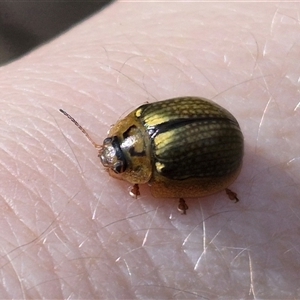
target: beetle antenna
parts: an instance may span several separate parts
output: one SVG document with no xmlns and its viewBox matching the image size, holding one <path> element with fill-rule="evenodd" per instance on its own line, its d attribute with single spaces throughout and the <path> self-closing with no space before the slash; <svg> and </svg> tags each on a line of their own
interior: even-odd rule
<svg viewBox="0 0 300 300">
<path fill-rule="evenodd" d="M 93 146 L 98 149 L 103 147 L 102 146 L 94 142 L 92 138 L 89 135 L 85 129 L 70 115 L 62 109 L 59 109 L 59 111 L 72 121 L 80 130 L 93 145 Z"/>
</svg>

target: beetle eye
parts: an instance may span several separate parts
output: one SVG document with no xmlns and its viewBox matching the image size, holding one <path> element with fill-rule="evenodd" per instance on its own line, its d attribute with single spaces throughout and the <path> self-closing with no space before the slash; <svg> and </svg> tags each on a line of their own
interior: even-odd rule
<svg viewBox="0 0 300 300">
<path fill-rule="evenodd" d="M 123 167 L 123 163 L 120 161 L 119 161 L 115 163 L 112 170 L 117 174 L 124 172 Z"/>
</svg>

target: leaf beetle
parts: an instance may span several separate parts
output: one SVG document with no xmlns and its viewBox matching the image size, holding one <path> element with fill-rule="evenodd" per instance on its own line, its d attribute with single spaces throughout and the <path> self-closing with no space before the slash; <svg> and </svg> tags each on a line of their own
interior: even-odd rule
<svg viewBox="0 0 300 300">
<path fill-rule="evenodd" d="M 170 197 L 179 198 L 178 210 L 185 214 L 188 207 L 183 199 L 189 197 L 201 197 L 225 190 L 230 199 L 238 201 L 237 195 L 227 188 L 237 177 L 241 171 L 244 147 L 244 139 L 239 124 L 233 115 L 222 107 L 210 100 L 198 97 L 180 97 L 141 105 L 115 124 L 110 130 L 102 145 L 96 144 L 82 127 L 68 114 L 64 110 L 59 110 L 65 115 L 81 130 L 99 151 L 98 155 L 104 167 L 108 169 L 110 176 L 121 179 L 133 184 L 131 195 L 137 197 L 139 193 L 139 184 L 149 183 L 153 197 Z"/>
</svg>

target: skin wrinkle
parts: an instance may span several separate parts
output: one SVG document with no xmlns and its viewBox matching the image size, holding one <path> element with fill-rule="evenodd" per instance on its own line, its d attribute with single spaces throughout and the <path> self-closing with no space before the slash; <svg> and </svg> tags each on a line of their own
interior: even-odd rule
<svg viewBox="0 0 300 300">
<path fill-rule="evenodd" d="M 12 170 L 9 170 L 6 165 L 5 166 L 1 160 L 0 163 L 0 164 L 7 169 L 8 172 L 15 177 L 15 180 L 14 181 L 21 183 L 23 187 L 24 187 L 34 195 L 36 196 L 34 197 L 40 197 L 40 196 L 36 190 L 36 188 L 31 186 L 30 182 L 28 182 L 26 178 L 26 180 L 21 180 L 21 177 L 19 177 L 19 173 L 18 171 L 14 172 L 15 174 L 12 173 Z M 43 169 L 39 167 L 37 171 L 39 171 L 41 175 L 47 177 L 47 175 L 45 172 L 43 175 Z M 52 181 L 51 179 L 49 186 L 50 184 L 55 185 L 58 183 L 55 180 L 55 176 Z M 18 162 L 24 164 L 33 171 L 33 170 L 32 166 L 31 166 L 25 162 Z M 24 149 L 27 153 L 28 151 L 28 147 L 27 149 L 26 145 L 21 145 L 22 149 Z M 22 129 L 24 133 L 25 131 L 29 136 L 35 139 L 35 137 L 27 132 L 24 130 L 26 129 Z M 12 155 L 12 153 L 6 152 L 6 153 L 14 159 L 14 158 Z M 48 202 L 44 202 L 48 207 L 49 208 L 50 208 L 49 204 L 46 203 Z M 64 173 L 63 173 L 65 177 L 68 174 Z M 38 161 L 38 157 L 36 157 L 36 161 Z M 49 211 L 52 211 L 52 209 L 49 209 Z M 38 164 L 35 165 L 38 167 Z M 34 153 L 30 153 L 28 154 L 32 154 Z M 42 133 L 41 131 L 38 132 Z M 31 155 L 30 155 L 31 157 L 33 156 Z"/>
<path fill-rule="evenodd" d="M 299 195 L 296 151 L 297 143 L 293 132 L 299 128 L 296 113 L 284 121 L 285 130 L 280 126 L 281 118 L 286 118 L 290 111 L 296 110 L 300 100 L 294 99 L 297 89 L 290 80 L 280 81 L 279 76 L 297 73 L 298 66 L 286 64 L 287 59 L 296 60 L 290 45 L 297 49 L 297 36 L 291 37 L 278 13 L 284 14 L 283 4 L 262 4 L 260 8 L 250 4 L 228 3 L 220 8 L 217 3 L 183 5 L 175 3 L 156 3 L 161 15 L 160 23 L 156 24 L 157 16 L 149 11 L 149 3 L 130 4 L 139 6 L 139 17 L 132 16 L 128 4 L 117 2 L 69 32 L 18 61 L 0 70 L 0 76 L 11 77 L 0 81 L 1 103 L 14 103 L 7 113 L 8 117 L 22 115 L 37 105 L 42 105 L 51 112 L 60 125 L 56 128 L 32 118 L 27 131 L 41 141 L 41 152 L 44 145 L 49 145 L 49 158 L 44 164 L 39 162 L 37 154 L 31 164 L 41 177 L 39 182 L 46 182 L 44 191 L 41 185 L 31 186 L 52 211 L 57 205 L 70 201 L 49 231 L 33 246 L 17 250 L 17 258 L 9 257 L 13 264 L 16 283 L 22 279 L 22 290 L 16 286 L 13 298 L 114 298 L 149 298 L 154 295 L 158 298 L 239 298 L 248 296 L 252 283 L 256 298 L 272 298 L 279 296 L 297 298 L 298 275 L 294 273 L 298 251 L 296 230 L 299 217 L 299 207 L 294 199 Z M 124 114 L 150 99 L 165 99 L 180 95 L 192 94 L 212 98 L 218 93 L 217 102 L 228 108 L 239 120 L 247 142 L 243 172 L 233 187 L 241 199 L 240 203 L 233 206 L 222 193 L 202 199 L 187 199 L 190 208 L 185 219 L 176 214 L 176 200 L 153 199 L 147 186 L 143 187 L 141 199 L 133 201 L 127 194 L 127 184 L 108 177 L 101 166 L 96 152 L 78 131 L 54 110 L 65 108 L 90 133 L 97 132 L 96 142 L 102 143 L 110 124 L 114 123 Z M 39 213 L 39 203 L 16 191 L 10 201 L 16 205 L 20 199 L 28 206 L 18 217 L 25 220 L 29 212 L 42 224 L 46 224 L 45 215 Z M 55 268 L 53 276 L 62 280 L 39 278 L 39 272 L 50 271 L 47 257 L 41 259 L 38 253 L 46 248 Z M 27 135 L 19 131 L 20 154 L 36 153 Z M 59 176 L 57 186 L 51 172 L 51 191 L 46 191 L 51 163 L 67 177 L 66 182 Z M 280 29 L 284 31 L 289 43 L 280 50 L 280 57 L 276 58 L 274 39 L 281 39 Z M 25 226 L 14 224 L 12 218 L 10 227 L 20 239 L 27 237 Z M 21 171 L 21 180 L 26 181 L 26 176 L 31 172 L 25 159 L 24 163 L 14 162 Z M 289 129 L 294 129 L 277 147 L 269 142 Z M 147 58 L 151 57 L 150 65 L 140 57 L 126 61 L 137 49 Z M 244 251 L 251 252 L 252 280 L 246 288 L 250 265 Z M 183 36 L 188 35 L 191 39 L 173 38 L 169 42 L 166 32 Z M 136 23 L 135 19 L 143 18 L 138 31 L 134 31 L 131 25 Z M 9 295 L 13 295 L 13 286 L 1 281 Z M 0 163 L 9 163 L 5 152 L 0 152 Z M 200 260 L 195 272 L 194 267 L 200 253 L 205 252 L 205 260 Z M 171 22 L 167 21 L 169 5 L 174 9 Z M 187 13 L 192 22 L 186 22 L 182 30 L 180 25 Z M 65 156 L 70 146 L 76 158 L 71 159 Z M 8 276 L 9 264 L 2 269 L 2 279 Z M 272 41 L 267 34 L 273 16 Z M 253 70 L 253 60 L 251 48 L 259 60 Z M 286 14 L 294 15 L 295 9 L 286 7 Z M 38 226 L 31 231 L 36 235 L 42 230 Z M 57 137 L 57 152 L 51 154 L 53 148 Z M 124 264 L 114 262 L 118 257 L 125 260 Z M 294 240 L 295 251 L 286 251 L 292 248 L 290 241 Z M 2 246 L 2 253 L 7 253 L 10 247 Z M 110 23 L 116 16 L 122 23 Z M 2 239 L 6 241 L 7 233 L 1 231 Z M 105 45 L 106 55 L 102 54 L 101 44 Z M 27 71 L 17 72 L 19 64 Z M 185 55 L 192 63 L 184 64 Z M 34 79 L 40 73 L 43 80 Z M 190 67 L 193 80 L 188 77 Z M 225 54 L 228 60 L 225 65 L 223 61 Z M 17 107 L 27 104 L 22 111 Z M 279 231 L 277 220 L 282 220 Z M 260 53 L 266 44 L 264 56 Z M 245 10 L 248 21 L 243 20 Z M 4 133 L 9 126 L 3 124 Z M 280 71 L 284 66 L 289 72 Z M 190 47 L 193 35 L 195 43 Z M 17 87 L 13 92 L 5 90 Z M 121 44 L 115 36 L 122 38 Z M 160 52 L 161 45 L 167 46 Z M 216 92 L 212 95 L 212 85 Z M 82 170 L 78 172 L 79 162 Z M 262 87 L 261 78 L 265 80 Z"/>
<path fill-rule="evenodd" d="M 206 231 L 206 227 L 205 223 L 206 224 L 205 220 L 202 206 L 200 205 L 202 220 L 203 220 L 202 224 L 203 238 L 202 236 L 203 240 L 203 249 L 202 253 L 197 262 L 195 265 L 194 270 L 196 270 L 199 263 L 203 254 L 205 253 L 207 246 L 206 238 L 207 240 Z"/>
<path fill-rule="evenodd" d="M 153 98 L 154 100 L 158 100 L 147 90 L 146 90 L 144 86 L 142 86 L 139 84 L 133 79 L 129 76 L 128 76 L 124 73 L 123 73 L 119 70 L 114 68 L 110 68 L 115 71 L 127 79 L 131 82 L 135 84 L 134 85 L 141 89 L 142 91 L 147 92 L 148 96 L 154 97 Z"/>
<path fill-rule="evenodd" d="M 248 83 L 252 81 L 255 81 L 262 78 L 263 79 L 265 80 L 266 77 L 271 76 L 273 75 L 263 75 L 261 76 L 245 80 L 234 85 L 233 85 L 226 89 L 216 94 L 216 95 L 211 98 L 212 100 L 229 91 L 232 91 L 235 87 L 239 87 L 244 84 Z"/>
<path fill-rule="evenodd" d="M 42 237 L 42 233 L 39 238 L 41 239 Z M 17 247 L 15 250 L 18 249 Z M 21 183 L 24 184 L 24 183 L 25 182 Z M 29 188 L 31 187 L 29 186 L 28 186 Z M 27 148 L 26 150 L 28 150 Z M 33 192 L 33 191 L 32 190 L 32 192 Z M 33 242 L 33 241 L 32 240 L 32 242 Z M 24 245 L 23 244 L 23 246 L 24 246 Z M 10 251 L 10 253 L 11 253 L 11 252 Z M 15 257 L 14 256 L 14 258 L 15 258 Z M 3 266 L 2 265 L 2 267 L 3 267 Z"/>
<path fill-rule="evenodd" d="M 142 247 L 144 247 L 146 243 L 148 235 L 149 235 L 149 232 L 151 228 L 151 226 L 153 223 L 153 221 L 155 217 L 157 214 L 158 207 L 156 211 L 155 210 L 155 214 L 154 214 L 152 219 L 151 220 L 151 221 L 149 225 L 149 228 L 147 229 L 142 243 Z"/>
<path fill-rule="evenodd" d="M 13 229 L 13 226 L 11 226 L 11 222 L 10 219 L 12 218 L 5 218 L 5 220 L 9 227 L 10 231 L 11 235 L 10 233 L 9 239 L 5 239 L 5 240 L 10 247 L 14 247 L 14 245 L 11 241 L 11 237 L 14 237 L 14 240 L 18 241 L 18 237 L 19 238 L 16 234 Z M 19 249 L 22 246 L 15 248 L 14 248 L 7 253 L 3 255 L 1 255 L 1 259 L 8 257 L 9 257 L 9 255 Z M 5 264 L 1 264 L 1 267 L 5 266 L 10 263 L 9 261 L 5 261 Z M 11 211 L 16 215 L 12 209 Z M 24 246 L 25 246 L 28 244 L 26 243 Z M 22 221 L 21 222 L 22 224 Z"/>
<path fill-rule="evenodd" d="M 252 263 L 251 255 L 250 251 L 248 251 L 249 261 L 249 265 L 250 281 L 250 286 L 249 295 L 251 295 L 251 293 L 254 297 L 254 299 L 258 298 L 256 296 L 255 289 L 254 276 L 253 268 Z"/>
<path fill-rule="evenodd" d="M 30 185 L 26 183 L 26 182 L 19 179 L 19 174 L 14 174 L 10 173 L 13 177 L 15 179 L 11 179 L 14 181 L 22 184 L 22 187 L 28 188 L 30 192 L 34 195 L 38 197 L 39 196 Z M 16 207 L 10 206 L 12 210 L 16 209 Z M 6 202 L 9 206 L 10 204 L 10 203 L 7 199 Z M 8 171 L 10 171 L 7 168 L 5 169 Z M 1 162 L 0 163 L 3 166 L 4 166 Z"/>
<path fill-rule="evenodd" d="M 194 270 L 197 270 L 198 266 L 199 266 L 200 262 L 206 253 L 209 246 L 209 245 L 213 244 L 213 242 L 221 232 L 221 230 L 218 230 L 220 231 L 215 234 L 215 235 L 210 241 L 207 245 L 206 244 L 204 249 L 203 247 L 203 250 L 196 263 L 194 267 Z"/>
<path fill-rule="evenodd" d="M 92 220 L 96 220 L 97 211 L 100 206 L 102 197 L 103 195 L 102 191 L 101 193 L 98 197 L 98 195 L 94 193 L 93 196 L 97 199 L 97 203 L 96 201 L 93 211 L 92 209 Z"/>
<path fill-rule="evenodd" d="M 200 294 L 191 292 L 192 291 L 179 289 L 173 287 L 162 285 L 147 285 L 147 287 L 151 286 L 152 287 L 166 288 L 168 290 L 176 291 L 179 293 L 177 294 L 180 298 L 182 297 L 181 294 L 185 295 L 192 295 L 197 297 L 198 300 L 198 298 L 203 299 L 211 299 Z M 216 297 L 216 295 L 211 293 L 213 297 Z M 142 285 L 138 286 L 141 287 L 142 287 Z"/>
<path fill-rule="evenodd" d="M 13 263 L 10 263 L 14 261 L 15 257 L 14 258 L 10 258 L 9 255 L 7 256 L 9 259 L 10 265 L 13 269 L 14 273 L 18 279 L 19 286 L 21 290 L 22 295 L 25 296 L 25 288 L 24 288 L 22 279 L 19 275 L 19 273 L 16 268 L 15 268 Z"/>
<path fill-rule="evenodd" d="M 127 254 L 132 254 L 134 252 L 142 249 L 146 251 L 147 254 L 146 248 L 147 250 L 147 246 L 145 244 L 146 241 L 145 240 L 148 235 L 149 230 L 147 228 L 146 230 L 146 234 L 144 236 L 146 237 L 144 237 L 142 245 L 139 247 L 137 247 L 126 253 L 125 252 L 123 259 L 122 257 L 122 262 L 123 260 L 125 264 L 126 259 L 124 258 L 129 255 Z M 150 223 L 152 224 L 153 221 L 155 216 L 157 213 L 157 211 L 155 211 L 154 216 L 151 218 Z M 121 257 L 120 257 L 115 261 L 120 261 Z M 128 267 L 128 265 L 126 262 L 126 266 Z M 140 285 L 138 285 L 136 286 L 140 287 Z M 153 232 L 153 228 L 151 228 L 152 230 Z M 160 229 L 158 228 L 157 228 L 158 230 Z M 156 275 L 159 276 L 159 274 Z M 131 278 L 130 280 L 132 280 Z M 162 279 L 161 281 L 163 281 Z"/>
<path fill-rule="evenodd" d="M 32 247 L 35 246 L 35 242 L 43 240 L 42 239 L 44 234 L 47 233 L 48 229 L 51 228 L 54 223 L 55 223 L 56 219 L 54 219 L 46 229 L 42 232 L 35 238 L 26 243 L 24 243 L 13 249 L 4 255 L 1 256 L 1 260 L 2 259 L 5 257 L 9 258 L 5 264 L 1 264 L 1 269 L 2 269 L 6 266 L 10 266 L 15 259 L 23 254 L 24 253 L 20 251 L 20 252 L 13 256 L 13 258 L 10 258 L 10 256 L 19 250 L 22 250 L 24 247 L 29 246 L 27 249 Z M 31 232 L 33 236 L 35 235 L 34 232 Z M 12 229 L 12 233 L 14 232 Z"/>
</svg>

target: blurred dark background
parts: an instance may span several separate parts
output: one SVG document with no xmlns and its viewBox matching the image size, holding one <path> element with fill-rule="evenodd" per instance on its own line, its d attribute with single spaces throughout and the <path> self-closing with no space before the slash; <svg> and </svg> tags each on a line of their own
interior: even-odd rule
<svg viewBox="0 0 300 300">
<path fill-rule="evenodd" d="M 77 23 L 114 1 L 110 0 L 79 1 L 75 0 L 68 1 L 62 0 L 53 0 L 51 1 L 0 1 L 0 66 L 9 62 L 17 58 L 42 43 L 52 38 L 66 30 Z"/>
</svg>

